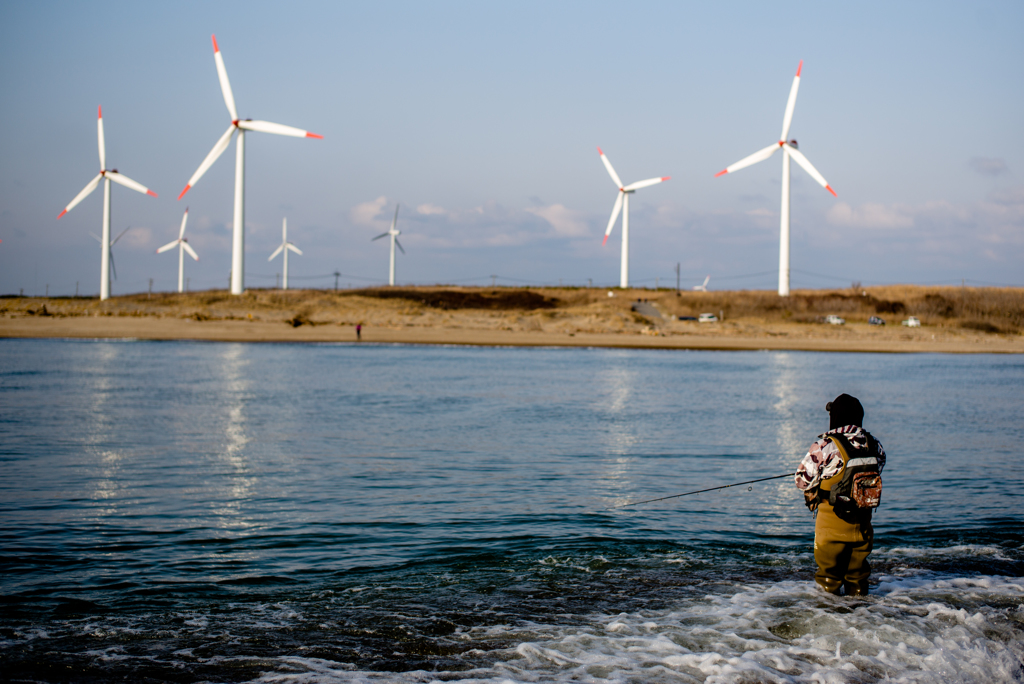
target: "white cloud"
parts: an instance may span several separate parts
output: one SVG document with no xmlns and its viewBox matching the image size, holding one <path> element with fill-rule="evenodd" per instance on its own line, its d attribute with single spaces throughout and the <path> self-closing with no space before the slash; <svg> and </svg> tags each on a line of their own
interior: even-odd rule
<svg viewBox="0 0 1024 684">
<path fill-rule="evenodd" d="M 150 228 L 144 227 L 137 227 L 125 233 L 119 242 L 131 247 L 144 247 L 150 244 L 152 237 L 152 232 Z"/>
<path fill-rule="evenodd" d="M 443 215 L 447 213 L 445 209 L 439 206 L 427 203 L 417 206 L 417 212 L 422 215 Z"/>
<path fill-rule="evenodd" d="M 582 212 L 569 209 L 561 204 L 555 204 L 547 207 L 528 207 L 525 211 L 545 219 L 554 229 L 556 235 L 564 237 L 580 237 L 586 235 L 589 231 Z"/>
<path fill-rule="evenodd" d="M 914 219 L 909 208 L 901 205 L 886 206 L 881 204 L 867 203 L 858 208 L 854 208 L 845 202 L 838 202 L 829 209 L 826 217 L 828 222 L 836 226 L 874 229 L 907 228 L 914 226 Z"/>
<path fill-rule="evenodd" d="M 350 215 L 352 222 L 361 225 L 375 225 L 375 221 L 382 211 L 387 203 L 387 198 L 383 195 L 374 200 L 361 203 L 352 208 Z"/>
</svg>

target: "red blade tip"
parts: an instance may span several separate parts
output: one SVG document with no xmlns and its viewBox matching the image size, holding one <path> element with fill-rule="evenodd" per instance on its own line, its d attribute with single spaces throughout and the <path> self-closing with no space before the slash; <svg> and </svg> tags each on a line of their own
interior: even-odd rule
<svg viewBox="0 0 1024 684">
<path fill-rule="evenodd" d="M 157 193 L 156 193 L 151 190 L 147 189 L 147 194 L 153 196 L 153 197 L 157 197 L 158 196 Z"/>
<path fill-rule="evenodd" d="M 215 35 L 210 36 L 212 37 L 213 46 L 215 53 L 220 51 L 219 50 Z"/>
<path fill-rule="evenodd" d="M 728 173 L 728 170 L 726 169 L 715 174 L 715 177 L 718 177 Z"/>
<path fill-rule="evenodd" d="M 98 106 L 98 118 L 101 119 L 102 119 L 102 106 Z"/>
<path fill-rule="evenodd" d="M 599 155 L 602 155 L 603 157 L 603 152 L 599 146 L 598 145 L 597 149 L 599 153 Z"/>
<path fill-rule="evenodd" d="M 319 139 L 323 139 L 323 136 L 321 135 L 310 132 L 306 132 L 306 137 L 310 138 Z"/>
<path fill-rule="evenodd" d="M 603 246 L 606 245 L 608 237 L 608 235 L 605 235 L 602 244 Z"/>
<path fill-rule="evenodd" d="M 178 197 L 179 202 L 181 198 L 187 193 L 191 186 L 190 185 L 186 185 L 185 187 Z"/>
<path fill-rule="evenodd" d="M 58 220 L 64 215 L 68 212 L 67 211 L 66 209 L 59 214 L 57 218 Z"/>
<path fill-rule="evenodd" d="M 672 177 L 662 177 L 661 180 L 663 182 L 668 180 Z"/>
<path fill-rule="evenodd" d="M 830 185 L 826 185 L 826 189 L 835 197 L 837 197 L 837 196 L 836 192 L 832 189 Z"/>
<path fill-rule="evenodd" d="M 796 74 L 797 77 L 800 77 L 802 68 L 802 60 L 800 60 Z"/>
</svg>

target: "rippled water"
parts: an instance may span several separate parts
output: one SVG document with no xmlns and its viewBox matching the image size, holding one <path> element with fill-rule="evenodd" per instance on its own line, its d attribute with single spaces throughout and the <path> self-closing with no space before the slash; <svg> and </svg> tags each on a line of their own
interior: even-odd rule
<svg viewBox="0 0 1024 684">
<path fill-rule="evenodd" d="M 730 682 L 849 681 L 967 682 L 1024 681 L 1024 419 L 1024 361 L 1020 357 L 314 345 L 0 340 L 0 579 L 3 595 L 0 646 L 4 678 L 50 681 L 578 681 Z M 824 402 L 845 391 L 862 398 L 866 424 L 889 452 L 882 507 L 877 516 L 872 595 L 851 601 L 823 594 L 813 586 L 812 520 L 788 478 L 616 511 L 608 506 L 792 471 L 812 439 L 827 427 Z"/>
</svg>

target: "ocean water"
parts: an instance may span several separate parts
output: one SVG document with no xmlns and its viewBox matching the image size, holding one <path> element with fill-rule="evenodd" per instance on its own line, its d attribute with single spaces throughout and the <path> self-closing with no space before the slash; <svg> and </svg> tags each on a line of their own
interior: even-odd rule
<svg viewBox="0 0 1024 684">
<path fill-rule="evenodd" d="M 1024 359 L 1018 356 L 837 354 L 106 341 L 0 340 L 0 665 L 4 681 L 343 682 L 1024 682 Z M 851 600 L 824 594 L 813 586 L 813 519 L 789 478 L 628 508 L 610 506 L 793 471 L 811 441 L 828 426 L 824 403 L 843 391 L 862 398 L 866 426 L 888 450 L 870 596 Z"/>
</svg>

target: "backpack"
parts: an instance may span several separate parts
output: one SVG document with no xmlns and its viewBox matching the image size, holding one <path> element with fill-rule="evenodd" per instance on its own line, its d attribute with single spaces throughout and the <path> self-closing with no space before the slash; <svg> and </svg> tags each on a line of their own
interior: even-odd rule
<svg viewBox="0 0 1024 684">
<path fill-rule="evenodd" d="M 877 508 L 880 503 L 882 488 L 882 481 L 878 468 L 877 455 L 878 451 L 876 441 L 869 435 L 866 454 L 862 456 L 859 449 L 854 449 L 844 436 L 837 434 L 830 434 L 825 437 L 835 444 L 842 459 L 843 466 L 837 474 L 827 480 L 822 481 L 819 493 L 820 500 L 827 499 L 833 508 L 843 511 L 866 510 Z M 851 459 L 848 454 L 852 451 L 856 457 Z"/>
</svg>

